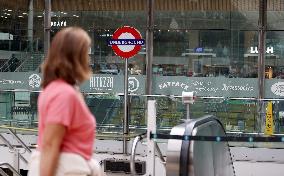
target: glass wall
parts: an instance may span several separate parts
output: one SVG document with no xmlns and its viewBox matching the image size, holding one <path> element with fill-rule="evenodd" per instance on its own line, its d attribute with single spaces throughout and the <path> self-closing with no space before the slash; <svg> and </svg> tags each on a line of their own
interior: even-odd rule
<svg viewBox="0 0 284 176">
<path fill-rule="evenodd" d="M 257 77 L 257 70 L 248 68 L 256 66 L 257 55 L 250 59 L 246 58 L 250 52 L 250 48 L 258 45 L 257 41 L 258 1 L 223 1 L 219 0 L 213 1 L 205 1 L 201 0 L 193 1 L 186 1 L 180 0 L 178 1 L 166 1 L 167 6 L 163 6 L 161 2 L 157 1 L 155 8 L 155 22 L 154 43 L 154 62 L 153 70 L 155 74 L 171 76 L 181 75 L 191 77 L 226 77 L 230 78 L 235 77 Z"/>
<path fill-rule="evenodd" d="M 34 0 L 30 0 L 22 4 L 17 1 L 7 1 L 1 0 L 0 15 L 1 15 L 0 26 L 0 53 L 1 57 L 0 64 L 0 71 L 3 72 L 21 72 L 32 71 L 36 70 L 39 65 L 42 62 L 43 56 L 43 6 L 39 6 L 39 2 Z"/>
<path fill-rule="evenodd" d="M 51 5 L 51 39 L 60 29 L 70 26 L 80 26 L 88 32 L 92 40 L 92 45 L 90 49 L 91 65 L 94 73 L 93 77 L 81 87 L 88 105 L 97 118 L 99 125 L 106 125 L 110 124 L 121 128 L 123 119 L 123 88 L 124 60 L 115 55 L 112 49 L 107 43 L 117 28 L 127 25 L 137 28 L 141 33 L 142 37 L 146 40 L 146 33 L 153 34 L 153 55 L 146 56 L 146 44 L 138 54 L 129 60 L 129 71 L 131 79 L 129 88 L 131 94 L 130 99 L 130 124 L 134 127 L 145 127 L 146 104 L 145 87 L 149 85 L 146 76 L 146 64 L 152 64 L 153 74 L 150 78 L 153 82 L 152 91 L 158 103 L 158 127 L 163 128 L 169 128 L 179 123 L 186 115 L 186 109 L 180 98 L 182 91 L 194 91 L 198 99 L 191 109 L 193 119 L 206 114 L 214 114 L 219 117 L 228 131 L 256 132 L 256 122 L 259 117 L 257 109 L 258 88 L 258 80 L 259 0 L 154 0 L 154 22 L 153 29 L 147 25 L 148 5 L 146 0 L 100 0 L 80 1 L 72 0 L 68 1 L 52 0 Z M 0 0 L 0 59 L 1 63 L 0 71 L 9 73 L 0 75 L 0 91 L 5 105 L 0 111 L 2 117 L 10 120 L 17 119 L 30 119 L 37 122 L 36 107 L 37 93 L 40 89 L 34 81 L 40 80 L 39 65 L 43 60 L 44 36 L 44 0 L 26 0 L 23 6 L 19 0 L 12 1 Z M 284 95 L 281 80 L 284 76 L 283 47 L 283 18 L 284 2 L 275 0 L 268 0 L 267 17 L 265 75 L 265 99 L 282 99 Z M 281 101 L 274 101 L 275 121 L 279 121 L 276 132 L 281 132 L 282 105 Z M 15 93 L 13 89 L 26 89 L 21 93 Z M 147 62 L 146 59 L 153 57 L 153 63 Z M 96 86 L 98 85 L 112 85 L 110 86 Z M 29 115 L 23 116 L 26 111 Z M 28 96 L 25 92 L 31 92 Z"/>
<path fill-rule="evenodd" d="M 80 26 L 88 32 L 92 39 L 92 46 L 90 51 L 91 61 L 91 65 L 95 74 L 111 74 L 115 75 L 124 73 L 124 60 L 115 55 L 108 43 L 116 29 L 123 26 L 133 26 L 139 30 L 143 38 L 145 38 L 146 26 L 146 1 L 137 0 L 131 1 L 127 0 L 123 1 L 110 0 L 110 1 L 103 3 L 99 1 L 89 1 L 89 4 L 82 3 L 83 6 L 78 5 L 63 7 L 66 5 L 59 1 L 52 1 L 51 24 L 51 38 L 55 35 L 57 31 L 65 27 L 72 26 Z M 141 52 L 129 61 L 129 65 L 130 69 L 135 67 L 136 70 L 131 72 L 133 74 L 145 74 L 145 47 Z"/>
</svg>

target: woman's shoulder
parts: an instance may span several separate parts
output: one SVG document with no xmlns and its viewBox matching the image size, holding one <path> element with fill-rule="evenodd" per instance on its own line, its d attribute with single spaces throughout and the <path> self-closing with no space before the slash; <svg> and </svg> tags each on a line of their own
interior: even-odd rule
<svg viewBox="0 0 284 176">
<path fill-rule="evenodd" d="M 45 88 L 44 92 L 53 94 L 54 95 L 60 94 L 63 95 L 69 96 L 74 95 L 76 94 L 76 90 L 75 90 L 74 86 L 71 85 L 64 81 L 65 80 L 58 79 L 53 81 Z"/>
</svg>

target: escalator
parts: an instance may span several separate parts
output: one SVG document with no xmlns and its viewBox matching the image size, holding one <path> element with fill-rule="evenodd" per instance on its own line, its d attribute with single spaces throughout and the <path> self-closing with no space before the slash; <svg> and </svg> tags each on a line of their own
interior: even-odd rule
<svg viewBox="0 0 284 176">
<path fill-rule="evenodd" d="M 178 176 L 176 175 L 185 176 L 235 176 L 235 173 L 229 146 L 227 142 L 204 141 L 200 140 L 200 141 L 187 140 L 169 139 L 168 143 L 167 154 L 166 170 L 167 176 Z M 220 121 L 216 117 L 208 115 L 201 118 L 196 119 L 188 120 L 181 124 L 172 128 L 171 135 L 180 135 L 203 136 L 217 136 L 222 137 L 226 136 L 225 131 Z M 218 141 L 218 137 L 216 138 Z"/>
</svg>

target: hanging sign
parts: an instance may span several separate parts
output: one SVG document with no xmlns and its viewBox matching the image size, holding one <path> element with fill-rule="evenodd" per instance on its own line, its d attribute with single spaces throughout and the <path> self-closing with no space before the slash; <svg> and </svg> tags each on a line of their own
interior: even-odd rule
<svg viewBox="0 0 284 176">
<path fill-rule="evenodd" d="M 132 57 L 138 53 L 141 49 L 145 42 L 145 41 L 142 37 L 139 31 L 133 27 L 127 26 L 123 26 L 125 27 L 118 28 L 113 34 L 112 39 L 108 41 L 108 45 L 110 45 L 115 53 L 117 55 L 121 57 L 122 58 L 127 59 Z"/>
</svg>

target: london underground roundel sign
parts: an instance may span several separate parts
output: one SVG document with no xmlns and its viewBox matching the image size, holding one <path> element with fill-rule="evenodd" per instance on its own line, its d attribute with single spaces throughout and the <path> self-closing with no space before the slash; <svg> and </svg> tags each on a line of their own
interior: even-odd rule
<svg viewBox="0 0 284 176">
<path fill-rule="evenodd" d="M 135 55 L 140 51 L 145 42 L 145 41 L 142 37 L 139 31 L 133 27 L 128 26 L 124 26 L 122 27 L 117 29 L 113 34 L 112 39 L 108 41 L 108 45 L 112 46 L 112 48 L 116 55 L 117 55 L 123 58 L 127 59 L 134 56 Z"/>
</svg>

